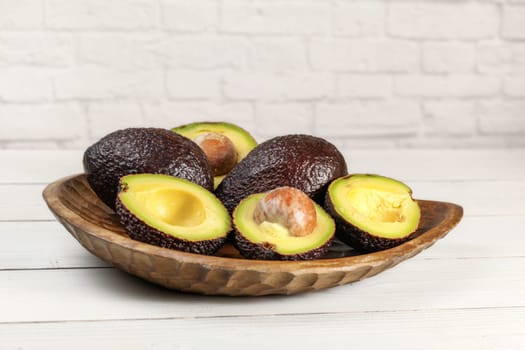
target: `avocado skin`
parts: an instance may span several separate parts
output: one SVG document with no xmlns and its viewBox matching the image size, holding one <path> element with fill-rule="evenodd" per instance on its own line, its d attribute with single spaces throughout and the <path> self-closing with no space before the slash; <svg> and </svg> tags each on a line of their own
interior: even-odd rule
<svg viewBox="0 0 525 350">
<path fill-rule="evenodd" d="M 330 239 L 321 246 L 312 250 L 303 253 L 286 255 L 285 254 L 281 254 L 275 251 L 270 243 L 255 243 L 249 240 L 241 234 L 239 230 L 234 230 L 233 239 L 233 244 L 243 257 L 250 259 L 267 260 L 286 260 L 293 261 L 319 259 L 327 253 L 335 235 L 332 235 Z"/>
<path fill-rule="evenodd" d="M 139 173 L 156 173 L 170 175 L 186 179 L 200 185 L 209 190 L 213 191 L 213 177 L 205 154 L 195 143 L 184 137 L 165 129 L 155 128 L 127 128 L 110 133 L 86 149 L 83 158 L 83 164 L 89 184 L 102 201 L 111 208 L 115 210 L 115 202 L 118 190 L 119 179 L 125 175 Z"/>
<path fill-rule="evenodd" d="M 262 143 L 254 149 L 242 160 L 234 168 L 224 179 L 216 190 L 216 194 L 231 214 L 241 200 L 251 194 L 265 192 L 280 186 L 290 186 L 301 190 L 318 202 L 323 200 L 327 185 L 333 180 L 347 174 L 347 167 L 344 157 L 334 145 L 321 138 L 309 135 L 286 135 L 273 138 Z"/>
<path fill-rule="evenodd" d="M 348 222 L 341 216 L 337 213 L 331 200 L 328 191 L 326 194 L 324 208 L 332 217 L 336 224 L 336 237 L 344 243 L 357 250 L 363 252 L 373 252 L 392 248 L 401 244 L 411 239 L 416 235 L 417 231 L 414 232 L 402 238 L 386 238 L 377 236 L 362 230 Z"/>
<path fill-rule="evenodd" d="M 212 255 L 225 243 L 227 235 L 215 239 L 198 241 L 191 241 L 169 235 L 154 228 L 148 225 L 133 215 L 121 201 L 118 197 L 116 200 L 116 211 L 120 219 L 121 224 L 124 226 L 127 233 L 130 238 L 146 243 L 161 247 L 192 253 L 206 255 Z"/>
</svg>

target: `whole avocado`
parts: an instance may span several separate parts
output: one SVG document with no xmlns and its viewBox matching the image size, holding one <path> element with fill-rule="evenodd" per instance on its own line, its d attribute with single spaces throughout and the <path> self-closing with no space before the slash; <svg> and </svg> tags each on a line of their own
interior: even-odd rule
<svg viewBox="0 0 525 350">
<path fill-rule="evenodd" d="M 86 149 L 83 158 L 83 164 L 89 184 L 102 201 L 114 210 L 119 181 L 122 176 L 130 174 L 149 173 L 164 174 L 182 178 L 200 185 L 209 190 L 213 190 L 213 180 L 212 173 L 205 154 L 194 142 L 182 136 L 165 129 L 157 128 L 127 128 L 110 133 Z"/>
<path fill-rule="evenodd" d="M 252 194 L 265 192 L 281 186 L 288 186 L 296 188 L 304 192 L 316 201 L 322 203 L 327 186 L 332 180 L 347 174 L 347 167 L 344 157 L 334 145 L 323 139 L 315 136 L 298 134 L 279 136 L 262 143 L 251 151 L 224 179 L 216 190 L 216 194 L 231 213 L 243 199 Z"/>
</svg>

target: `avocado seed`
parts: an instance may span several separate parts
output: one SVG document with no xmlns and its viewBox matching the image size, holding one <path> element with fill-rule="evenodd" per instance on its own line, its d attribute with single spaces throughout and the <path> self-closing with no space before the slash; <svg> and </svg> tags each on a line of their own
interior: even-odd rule
<svg viewBox="0 0 525 350">
<path fill-rule="evenodd" d="M 221 134 L 212 132 L 207 132 L 196 137 L 193 141 L 199 145 L 206 155 L 210 164 L 214 176 L 218 176 L 226 174 L 231 171 L 236 164 L 238 156 L 233 142 L 227 137 Z"/>
<path fill-rule="evenodd" d="M 268 192 L 257 204 L 253 216 L 255 222 L 259 225 L 265 221 L 279 224 L 285 227 L 292 236 L 305 236 L 312 233 L 317 224 L 316 210 L 313 201 L 303 192 L 297 189 L 290 187 L 280 187 Z"/>
</svg>

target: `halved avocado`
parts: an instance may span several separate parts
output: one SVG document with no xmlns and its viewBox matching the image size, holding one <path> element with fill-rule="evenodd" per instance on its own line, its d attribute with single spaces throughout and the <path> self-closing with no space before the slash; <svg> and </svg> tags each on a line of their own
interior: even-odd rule
<svg viewBox="0 0 525 350">
<path fill-rule="evenodd" d="M 254 219 L 254 212 L 259 201 L 264 197 L 266 193 L 257 193 L 249 196 L 240 202 L 233 213 L 234 230 L 234 245 L 244 257 L 252 259 L 271 260 L 307 260 L 319 258 L 326 254 L 335 235 L 335 224 L 333 219 L 318 205 L 314 203 L 316 214 L 317 224 L 311 233 L 305 236 L 292 236 L 287 228 L 277 223 L 264 222 L 258 225 Z"/>
<path fill-rule="evenodd" d="M 202 187 L 187 180 L 166 175 L 154 174 L 136 174 L 122 177 L 120 181 L 120 188 L 116 201 L 116 210 L 122 224 L 131 238 L 147 243 L 162 247 L 200 254 L 212 254 L 223 245 L 231 228 L 231 219 L 228 212 L 219 200 L 209 191 Z"/>
<path fill-rule="evenodd" d="M 335 219 L 337 226 L 337 238 L 354 248 L 361 251 L 378 251 L 396 246 L 412 238 L 418 227 L 421 215 L 419 205 L 412 197 L 412 190 L 406 185 L 400 181 L 379 175 L 361 174 L 354 174 L 334 180 L 329 186 L 326 197 L 325 208 Z"/>
<path fill-rule="evenodd" d="M 249 132 L 235 124 L 224 122 L 196 122 L 172 128 L 172 131 L 193 140 L 207 133 L 214 133 L 222 135 L 228 138 L 232 142 L 236 152 L 236 157 L 234 165 L 241 161 L 251 150 L 257 146 L 257 142 Z M 216 188 L 226 175 L 226 174 L 214 175 L 214 188 Z"/>
</svg>

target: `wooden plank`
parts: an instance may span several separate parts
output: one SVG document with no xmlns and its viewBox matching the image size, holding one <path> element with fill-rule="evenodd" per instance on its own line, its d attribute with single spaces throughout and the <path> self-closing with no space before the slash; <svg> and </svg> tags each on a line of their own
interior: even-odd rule
<svg viewBox="0 0 525 350">
<path fill-rule="evenodd" d="M 2 150 L 0 153 L 0 164 L 2 164 L 2 172 L 0 172 L 0 183 L 48 183 L 65 176 L 83 172 L 82 160 L 83 150 Z"/>
<path fill-rule="evenodd" d="M 4 198 L 0 203 L 0 221 L 14 221 L 29 220 L 33 221 L 38 220 L 54 220 L 54 217 L 47 207 L 41 195 L 45 185 L 33 184 L 28 184 L 10 185 L 0 184 L 0 198 Z"/>
<path fill-rule="evenodd" d="M 439 181 L 452 180 L 525 180 L 525 149 L 479 150 L 440 150 L 428 149 L 410 150 L 402 149 L 380 150 L 356 150 L 344 149 L 344 153 L 347 159 L 349 172 L 354 173 L 376 173 L 408 181 L 413 180 L 435 180 Z"/>
<path fill-rule="evenodd" d="M 519 350 L 525 343 L 525 310 L 521 308 L 494 309 L 407 311 L 367 313 L 352 313 L 272 316 L 201 318 L 127 321 L 6 324 L 0 324 L 1 349 L 63 349 L 72 347 L 76 349 L 159 349 L 254 349 L 295 348 L 320 349 L 329 348 L 340 349 L 350 347 L 360 349 L 372 349 L 389 348 L 410 350 L 437 349 L 487 350 L 492 349 Z"/>
<path fill-rule="evenodd" d="M 13 269 L 33 269 L 56 268 L 95 267 L 109 266 L 98 258 L 92 255 L 86 250 L 57 222 L 0 222 L 0 270 Z"/>
<path fill-rule="evenodd" d="M 107 265 L 89 253 L 57 222 L 0 222 L 0 270 L 13 269 L 40 269 L 88 267 L 102 267 Z M 447 236 L 429 249 L 420 254 L 417 258 L 430 259 L 440 259 L 525 257 L 525 251 L 521 245 L 516 243 L 521 241 L 524 233 L 519 227 L 525 227 L 525 216 L 501 217 L 467 217 Z"/>
<path fill-rule="evenodd" d="M 521 180 L 525 179 L 525 150 L 521 149 L 489 150 L 414 150 L 402 149 L 380 150 L 364 150 L 340 149 L 347 159 L 349 171 L 353 173 L 360 172 L 376 173 L 405 180 Z M 0 163 L 2 167 L 0 174 L 0 183 L 49 183 L 59 178 L 83 171 L 82 162 L 83 150 L 1 150 L 0 155 Z"/>
<path fill-rule="evenodd" d="M 501 259 L 409 260 L 377 276 L 359 282 L 322 291 L 290 296 L 248 298 L 210 297 L 184 294 L 158 287 L 113 269 L 88 269 L 0 271 L 0 322 L 35 322 L 50 321 L 135 319 L 274 315 L 369 312 L 415 310 L 525 307 L 525 281 L 523 277 L 525 258 L 499 258 Z"/>
<path fill-rule="evenodd" d="M 448 201 L 463 205 L 465 212 L 465 216 L 496 215 L 525 215 L 525 181 L 475 181 L 471 182 L 455 181 L 411 181 L 406 183 L 412 187 L 415 198 Z M 41 184 L 0 184 L 0 198 L 10 199 L 0 201 L 0 221 L 17 220 L 53 220 L 53 217 L 42 198 L 42 192 L 45 186 Z"/>
<path fill-rule="evenodd" d="M 414 197 L 418 198 L 452 202 L 464 206 L 464 216 L 525 215 L 525 181 L 445 181 L 441 182 L 429 181 L 414 181 L 406 183 L 412 188 Z"/>
</svg>

